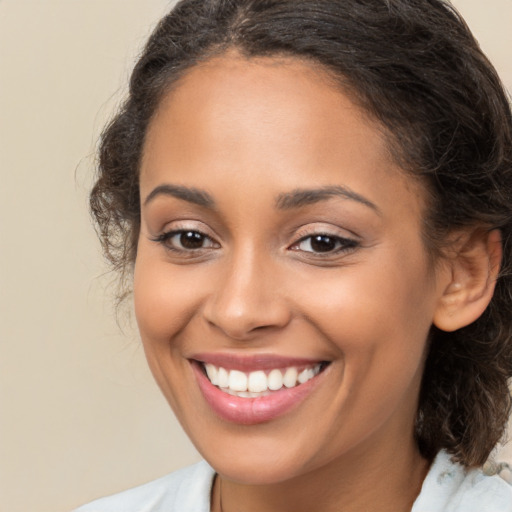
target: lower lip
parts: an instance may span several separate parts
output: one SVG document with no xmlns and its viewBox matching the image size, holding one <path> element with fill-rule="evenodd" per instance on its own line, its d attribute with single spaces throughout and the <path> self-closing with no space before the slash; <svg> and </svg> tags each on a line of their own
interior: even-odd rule
<svg viewBox="0 0 512 512">
<path fill-rule="evenodd" d="M 218 416 L 227 421 L 243 425 L 250 425 L 267 422 L 283 415 L 301 403 L 315 388 L 321 373 L 305 383 L 292 388 L 283 388 L 268 395 L 254 398 L 244 398 L 231 395 L 222 391 L 211 383 L 198 363 L 194 361 L 192 365 L 201 391 L 207 403 Z"/>
</svg>

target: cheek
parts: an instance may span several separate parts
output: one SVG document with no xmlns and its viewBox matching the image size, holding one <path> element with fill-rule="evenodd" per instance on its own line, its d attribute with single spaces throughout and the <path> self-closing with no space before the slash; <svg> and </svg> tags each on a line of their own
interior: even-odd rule
<svg viewBox="0 0 512 512">
<path fill-rule="evenodd" d="M 309 279 L 302 278 L 301 285 L 293 291 L 294 296 L 300 299 L 303 313 L 314 322 L 317 329 L 340 350 L 349 379 L 364 380 L 369 372 L 380 380 L 393 379 L 397 373 L 397 364 L 403 371 L 405 380 L 416 372 L 421 363 L 434 311 L 435 298 L 431 288 L 431 277 L 422 259 L 411 257 L 399 265 L 400 257 L 391 250 L 379 252 L 379 261 L 365 263 L 363 271 L 356 265 L 313 276 Z"/>
<path fill-rule="evenodd" d="M 157 345 L 162 344 L 168 347 L 171 338 L 185 326 L 198 307 L 200 286 L 198 280 L 188 273 L 185 267 L 179 267 L 177 272 L 172 272 L 172 267 L 160 257 L 154 257 L 148 249 L 141 247 L 138 252 L 134 274 L 134 299 L 135 313 L 143 341 L 145 345 Z"/>
<path fill-rule="evenodd" d="M 293 296 L 302 303 L 304 311 L 309 310 L 311 318 L 320 320 L 326 327 L 331 325 L 335 333 L 351 332 L 357 337 L 357 333 L 363 334 L 368 329 L 380 325 L 382 329 L 404 330 L 413 332 L 418 328 L 423 331 L 425 324 L 430 324 L 434 308 L 429 296 L 431 294 L 429 281 L 426 276 L 410 272 L 406 265 L 387 265 L 382 262 L 372 268 L 368 264 L 362 272 L 355 268 L 345 268 L 321 275 L 317 273 L 302 277 L 295 282 L 301 285 L 294 288 Z"/>
<path fill-rule="evenodd" d="M 182 334 L 198 308 L 198 287 L 196 282 L 183 272 L 183 267 L 174 272 L 168 263 L 156 250 L 140 245 L 134 271 L 134 300 L 135 314 L 148 365 L 157 383 L 174 411 L 179 415 L 181 400 L 191 400 L 183 376 L 190 373 L 190 368 L 187 360 L 182 353 L 186 344 L 186 338 Z"/>
</svg>

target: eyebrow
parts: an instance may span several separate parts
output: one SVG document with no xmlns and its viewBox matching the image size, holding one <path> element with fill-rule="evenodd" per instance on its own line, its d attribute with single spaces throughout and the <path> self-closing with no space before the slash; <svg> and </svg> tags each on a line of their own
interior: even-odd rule
<svg viewBox="0 0 512 512">
<path fill-rule="evenodd" d="M 380 215 L 381 211 L 375 204 L 359 194 L 345 187 L 339 186 L 327 186 L 313 189 L 297 189 L 287 193 L 280 194 L 276 200 L 276 205 L 278 209 L 286 210 L 298 208 L 327 200 L 333 197 L 339 197 L 343 199 L 352 200 L 364 205 L 370 208 Z"/>
<path fill-rule="evenodd" d="M 344 199 L 353 200 L 370 208 L 380 215 L 381 211 L 375 204 L 359 194 L 345 187 L 339 186 L 326 186 L 313 189 L 296 189 L 290 192 L 279 194 L 276 199 L 276 207 L 281 210 L 286 210 L 298 208 L 327 200 L 333 197 L 340 197 Z M 151 191 L 144 201 L 144 205 L 146 205 L 160 195 L 173 197 L 204 207 L 212 209 L 215 207 L 215 200 L 207 191 L 191 187 L 167 184 L 163 184 L 158 186 Z"/>
<path fill-rule="evenodd" d="M 215 202 L 212 196 L 206 191 L 191 187 L 180 186 L 178 185 L 163 184 L 156 187 L 150 192 L 144 201 L 144 206 L 149 203 L 157 197 L 162 195 L 174 197 L 200 206 L 208 208 L 214 208 Z"/>
</svg>

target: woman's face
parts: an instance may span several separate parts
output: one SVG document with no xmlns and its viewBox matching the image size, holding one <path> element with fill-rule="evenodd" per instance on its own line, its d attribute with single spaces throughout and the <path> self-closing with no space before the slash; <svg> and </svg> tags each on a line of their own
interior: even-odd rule
<svg viewBox="0 0 512 512">
<path fill-rule="evenodd" d="M 192 441 L 219 473 L 242 483 L 281 482 L 336 463 L 386 451 L 393 454 L 413 444 L 413 428 L 426 342 L 442 286 L 430 268 L 421 235 L 422 199 L 418 185 L 399 170 L 390 157 L 380 131 L 351 100 L 332 85 L 320 69 L 293 59 L 244 59 L 231 53 L 193 68 L 163 100 L 147 134 L 140 176 L 142 220 L 135 270 L 135 299 L 136 315 L 149 365 L 158 383 Z"/>
</svg>

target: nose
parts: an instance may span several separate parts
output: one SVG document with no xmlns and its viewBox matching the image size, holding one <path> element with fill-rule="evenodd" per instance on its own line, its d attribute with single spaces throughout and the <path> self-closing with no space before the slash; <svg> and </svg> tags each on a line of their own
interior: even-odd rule
<svg viewBox="0 0 512 512">
<path fill-rule="evenodd" d="M 269 262 L 270 258 L 258 257 L 254 250 L 248 249 L 238 254 L 226 259 L 215 281 L 215 288 L 207 299 L 203 309 L 204 318 L 208 323 L 221 331 L 229 338 L 242 341 L 254 338 L 258 333 L 267 332 L 285 327 L 291 321 L 291 310 L 285 295 L 279 269 L 275 263 Z"/>
</svg>

